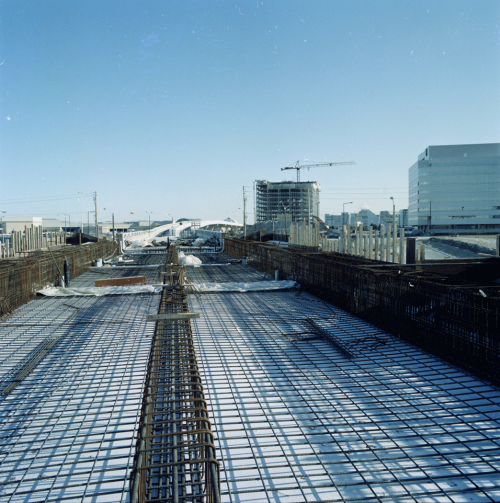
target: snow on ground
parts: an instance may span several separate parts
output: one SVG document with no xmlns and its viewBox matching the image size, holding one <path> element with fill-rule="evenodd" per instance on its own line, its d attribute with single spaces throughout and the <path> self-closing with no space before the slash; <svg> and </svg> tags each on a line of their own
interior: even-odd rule
<svg viewBox="0 0 500 503">
<path fill-rule="evenodd" d="M 427 248 L 442 252 L 451 258 L 475 258 L 483 256 L 485 254 L 496 255 L 496 235 L 484 235 L 482 236 L 453 236 L 422 238 L 418 239 L 418 244 L 424 244 Z"/>
</svg>

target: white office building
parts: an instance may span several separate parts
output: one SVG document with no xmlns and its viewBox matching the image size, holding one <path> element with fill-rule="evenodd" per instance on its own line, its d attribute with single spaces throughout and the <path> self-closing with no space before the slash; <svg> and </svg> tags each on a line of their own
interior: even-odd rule
<svg viewBox="0 0 500 503">
<path fill-rule="evenodd" d="M 325 214 L 325 223 L 331 228 L 341 228 L 343 224 L 344 223 L 348 223 L 349 221 L 349 215 L 346 211 L 345 213 L 338 215 L 329 214 Z"/>
<path fill-rule="evenodd" d="M 373 226 L 378 225 L 379 221 L 379 217 L 369 209 L 363 209 L 358 212 L 358 222 L 362 222 L 364 230 L 368 230 L 370 226 Z"/>
<path fill-rule="evenodd" d="M 256 222 L 277 220 L 277 215 L 286 213 L 291 222 L 305 218 L 309 222 L 313 215 L 319 216 L 319 200 L 320 184 L 317 182 L 294 182 L 290 181 L 280 182 L 270 182 L 266 180 L 255 181 L 256 201 Z"/>
<path fill-rule="evenodd" d="M 42 226 L 44 232 L 46 231 L 53 232 L 55 231 L 60 232 L 62 227 L 61 221 L 57 219 L 47 219 L 40 217 L 0 217 L 0 233 L 5 234 L 9 234 L 13 231 L 24 231 L 26 227 L 30 229 L 32 225 L 36 227 Z"/>
<path fill-rule="evenodd" d="M 394 220 L 394 217 L 393 212 L 390 212 L 385 210 L 380 212 L 379 217 L 379 221 L 380 225 L 382 225 L 386 228 L 390 227 L 392 228 Z M 399 215 L 396 215 L 396 224 L 400 223 L 399 222 Z"/>
<path fill-rule="evenodd" d="M 500 233 L 500 143 L 484 144 L 430 146 L 418 157 L 418 161 L 409 169 L 409 225 L 432 234 Z"/>
</svg>

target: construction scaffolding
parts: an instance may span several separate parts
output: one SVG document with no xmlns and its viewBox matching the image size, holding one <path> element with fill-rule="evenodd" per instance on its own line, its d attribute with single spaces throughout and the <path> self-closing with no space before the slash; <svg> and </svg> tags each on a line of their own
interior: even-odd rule
<svg viewBox="0 0 500 503">
<path fill-rule="evenodd" d="M 272 275 L 276 270 L 299 281 L 303 288 L 341 308 L 409 342 L 467 368 L 495 382 L 500 382 L 500 302 L 499 287 L 473 287 L 453 283 L 451 277 L 422 272 L 415 267 L 384 264 L 372 260 L 333 253 L 310 253 L 247 241 L 232 239 L 226 239 L 225 251 L 236 258 L 246 256 L 251 264 Z"/>
</svg>

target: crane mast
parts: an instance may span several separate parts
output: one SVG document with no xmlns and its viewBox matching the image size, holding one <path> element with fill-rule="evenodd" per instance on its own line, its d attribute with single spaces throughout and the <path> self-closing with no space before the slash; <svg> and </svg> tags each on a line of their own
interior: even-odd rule
<svg viewBox="0 0 500 503">
<path fill-rule="evenodd" d="M 295 166 L 281 168 L 281 171 L 295 169 L 297 172 L 297 182 L 300 182 L 300 170 L 304 168 L 319 167 L 335 166 L 348 165 L 353 165 L 357 163 L 353 161 L 342 162 L 328 163 L 320 163 L 304 165 L 300 165 L 300 161 L 297 161 Z"/>
</svg>

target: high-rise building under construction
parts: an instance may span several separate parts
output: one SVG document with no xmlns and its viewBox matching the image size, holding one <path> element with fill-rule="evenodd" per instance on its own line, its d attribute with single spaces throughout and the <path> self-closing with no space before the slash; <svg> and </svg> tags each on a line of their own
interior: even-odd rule
<svg viewBox="0 0 500 503">
<path fill-rule="evenodd" d="M 320 184 L 317 182 L 294 182 L 290 181 L 280 182 L 270 182 L 266 180 L 259 180 L 255 182 L 256 198 L 256 221 L 259 222 L 272 220 L 276 220 L 278 215 L 285 213 L 290 216 L 290 220 L 301 220 L 305 218 L 309 221 L 313 215 L 319 216 L 319 200 Z"/>
</svg>

